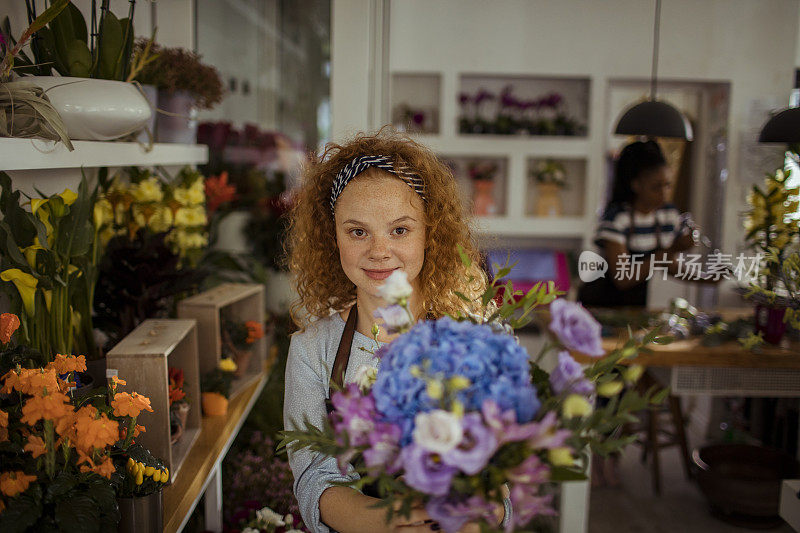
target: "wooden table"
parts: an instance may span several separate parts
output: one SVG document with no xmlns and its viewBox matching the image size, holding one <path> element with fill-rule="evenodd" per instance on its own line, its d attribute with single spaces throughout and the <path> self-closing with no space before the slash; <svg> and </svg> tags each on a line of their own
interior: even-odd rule
<svg viewBox="0 0 800 533">
<path fill-rule="evenodd" d="M 201 432 L 185 459 L 180 473 L 175 482 L 163 490 L 163 516 L 165 533 L 174 533 L 182 530 L 204 492 L 206 496 L 205 505 L 206 529 L 212 531 L 222 531 L 222 506 L 221 463 L 266 383 L 268 373 L 265 369 L 259 379 L 240 391 L 235 397 L 231 398 L 226 416 L 203 418 Z"/>
</svg>

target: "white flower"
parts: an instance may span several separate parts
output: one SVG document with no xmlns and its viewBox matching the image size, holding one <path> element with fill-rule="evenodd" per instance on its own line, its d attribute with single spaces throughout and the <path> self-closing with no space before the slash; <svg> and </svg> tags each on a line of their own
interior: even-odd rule
<svg viewBox="0 0 800 533">
<path fill-rule="evenodd" d="M 243 532 L 241 533 L 260 533 L 260 530 L 254 528 L 248 527 L 247 527 L 241 531 Z"/>
<path fill-rule="evenodd" d="M 355 381 L 361 390 L 365 392 L 369 390 L 375 382 L 377 375 L 377 368 L 370 365 L 365 364 L 358 367 L 355 376 Z"/>
<path fill-rule="evenodd" d="M 386 280 L 384 284 L 378 289 L 378 295 L 385 301 L 390 304 L 396 304 L 408 299 L 412 292 L 412 288 L 408 281 L 407 274 L 403 271 L 399 270 L 395 270 Z"/>
<path fill-rule="evenodd" d="M 273 524 L 277 526 L 284 526 L 285 524 L 282 515 L 274 511 L 268 507 L 264 507 L 256 512 L 256 518 L 263 526 L 267 526 Z"/>
<path fill-rule="evenodd" d="M 463 428 L 460 420 L 454 413 L 442 410 L 435 410 L 425 413 L 418 413 L 415 418 L 415 428 L 413 432 L 413 438 L 414 442 L 425 449 L 435 453 L 443 454 L 451 450 L 460 444 L 463 438 Z"/>
</svg>

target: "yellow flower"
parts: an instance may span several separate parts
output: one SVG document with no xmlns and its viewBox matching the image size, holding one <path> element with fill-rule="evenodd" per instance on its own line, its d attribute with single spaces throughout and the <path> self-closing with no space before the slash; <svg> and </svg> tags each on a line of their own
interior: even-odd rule
<svg viewBox="0 0 800 533">
<path fill-rule="evenodd" d="M 105 198 L 98 199 L 93 207 L 93 218 L 95 229 L 98 230 L 113 220 L 114 215 L 111 203 Z"/>
<path fill-rule="evenodd" d="M 635 383 L 639 380 L 642 375 L 644 371 L 644 367 L 640 365 L 632 365 L 623 372 L 623 378 L 627 384 L 631 384 Z"/>
<path fill-rule="evenodd" d="M 36 258 L 37 250 L 45 250 L 40 244 L 38 237 L 35 237 L 32 245 L 25 247 L 22 251 L 31 269 L 35 270 L 36 266 Z"/>
<path fill-rule="evenodd" d="M 163 193 L 161 184 L 156 177 L 150 177 L 132 186 L 130 191 L 136 201 L 142 203 L 153 202 L 157 203 L 163 201 Z"/>
<path fill-rule="evenodd" d="M 175 215 L 175 224 L 182 226 L 203 226 L 207 223 L 206 212 L 202 206 L 199 207 L 185 208 L 178 209 Z"/>
<path fill-rule="evenodd" d="M 237 364 L 230 358 L 224 358 L 220 360 L 218 365 L 219 369 L 225 372 L 235 372 L 237 369 Z"/>
<path fill-rule="evenodd" d="M 147 466 L 144 470 L 144 475 L 147 476 L 152 477 L 155 471 L 155 468 L 151 466 Z"/>
<path fill-rule="evenodd" d="M 564 401 L 562 408 L 562 412 L 566 418 L 583 417 L 589 415 L 593 410 L 591 405 L 585 397 L 577 394 L 570 394 Z"/>
<path fill-rule="evenodd" d="M 16 268 L 12 268 L 4 271 L 0 275 L 0 279 L 7 282 L 13 282 L 19 292 L 23 302 L 24 307 L 28 316 L 33 316 L 35 311 L 34 302 L 35 291 L 38 283 L 38 281 L 35 277 Z"/>
<path fill-rule="evenodd" d="M 451 411 L 458 417 L 461 418 L 464 416 L 465 410 L 463 403 L 457 400 L 453 400 L 451 407 Z"/>
<path fill-rule="evenodd" d="M 449 385 L 453 390 L 458 391 L 463 390 L 469 387 L 471 383 L 469 379 L 463 376 L 458 375 L 450 378 Z"/>
<path fill-rule="evenodd" d="M 572 466 L 575 461 L 571 454 L 570 448 L 565 447 L 560 447 L 556 448 L 552 448 L 548 450 L 548 461 L 555 466 Z"/>
<path fill-rule="evenodd" d="M 137 485 L 141 485 L 143 482 L 143 476 L 142 472 L 137 472 L 135 479 L 135 484 Z"/>
<path fill-rule="evenodd" d="M 417 365 L 412 365 L 409 370 L 410 373 L 413 377 L 418 378 L 422 376 L 421 368 Z"/>
<path fill-rule="evenodd" d="M 201 204 L 205 202 L 205 184 L 203 179 L 196 179 L 193 184 L 189 187 L 188 192 L 188 198 L 192 205 L 197 205 Z"/>
<path fill-rule="evenodd" d="M 173 213 L 168 207 L 162 206 L 156 208 L 153 214 L 150 218 L 148 224 L 149 229 L 154 232 L 157 233 L 165 232 L 171 228 L 173 224 Z"/>
<path fill-rule="evenodd" d="M 48 202 L 48 199 L 44 199 L 36 198 L 31 200 L 31 210 L 32 214 L 36 214 L 36 213 L 39 209 L 40 208 Z"/>
<path fill-rule="evenodd" d="M 52 290 L 44 289 L 42 290 L 44 295 L 47 310 L 50 311 L 52 304 Z"/>
<path fill-rule="evenodd" d="M 75 192 L 65 187 L 65 190 L 59 195 L 67 206 L 68 206 L 75 202 L 78 196 Z"/>
<path fill-rule="evenodd" d="M 623 383 L 617 380 L 613 380 L 605 383 L 597 387 L 597 393 L 602 396 L 609 397 L 614 396 L 620 392 L 623 388 Z"/>
<path fill-rule="evenodd" d="M 431 399 L 436 400 L 440 400 L 443 396 L 444 388 L 441 381 L 435 379 L 428 381 L 426 389 L 428 395 Z"/>
</svg>

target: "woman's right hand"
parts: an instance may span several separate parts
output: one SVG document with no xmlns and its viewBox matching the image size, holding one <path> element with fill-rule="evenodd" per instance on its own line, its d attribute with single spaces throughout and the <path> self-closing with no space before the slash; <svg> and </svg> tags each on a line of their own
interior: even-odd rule
<svg viewBox="0 0 800 533">
<path fill-rule="evenodd" d="M 408 516 L 403 516 L 399 514 L 395 514 L 389 525 L 389 530 L 395 533 L 409 533 L 439 531 L 440 529 L 439 524 L 432 520 L 421 503 L 413 506 Z M 394 506 L 395 513 L 399 513 L 402 502 L 398 500 Z"/>
</svg>

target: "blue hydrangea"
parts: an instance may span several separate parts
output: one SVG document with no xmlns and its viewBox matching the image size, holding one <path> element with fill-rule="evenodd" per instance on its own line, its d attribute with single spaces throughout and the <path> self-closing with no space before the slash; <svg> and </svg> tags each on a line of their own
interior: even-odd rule
<svg viewBox="0 0 800 533">
<path fill-rule="evenodd" d="M 402 445 L 410 442 L 416 413 L 429 411 L 438 407 L 438 403 L 428 397 L 424 380 L 413 376 L 410 369 L 414 366 L 423 367 L 425 361 L 430 361 L 427 373 L 431 375 L 440 374 L 445 379 L 457 375 L 467 377 L 472 385 L 458 394 L 467 411 L 478 411 L 485 400 L 492 399 L 504 410 L 515 410 L 518 423 L 530 422 L 541 406 L 530 380 L 528 354 L 511 336 L 494 332 L 488 326 L 456 321 L 446 317 L 435 321 L 427 321 L 416 324 L 411 330 L 380 350 L 381 364 L 372 392 L 377 408 L 386 422 L 398 424 L 403 432 Z"/>
</svg>

